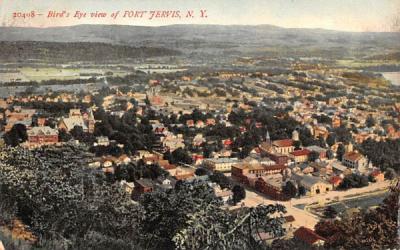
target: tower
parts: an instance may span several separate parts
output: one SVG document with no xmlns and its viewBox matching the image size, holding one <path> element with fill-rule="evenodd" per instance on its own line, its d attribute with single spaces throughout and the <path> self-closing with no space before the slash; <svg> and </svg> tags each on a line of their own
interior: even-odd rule
<svg viewBox="0 0 400 250">
<path fill-rule="evenodd" d="M 297 130 L 293 130 L 292 135 L 292 140 L 295 141 L 299 141 L 299 132 Z"/>
</svg>

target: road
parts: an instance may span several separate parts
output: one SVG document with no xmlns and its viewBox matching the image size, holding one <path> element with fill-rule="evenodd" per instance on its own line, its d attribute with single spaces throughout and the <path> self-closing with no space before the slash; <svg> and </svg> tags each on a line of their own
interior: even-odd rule
<svg viewBox="0 0 400 250">
<path fill-rule="evenodd" d="M 295 220 L 292 224 L 295 228 L 302 226 L 310 228 L 314 228 L 315 224 L 317 224 L 320 218 L 316 216 L 305 210 L 294 207 L 294 205 L 307 204 L 313 203 L 317 202 L 322 204 L 328 201 L 335 200 L 339 199 L 340 200 L 346 199 L 346 196 L 354 196 L 385 189 L 387 189 L 391 184 L 390 180 L 378 183 L 373 183 L 366 187 L 355 189 L 350 189 L 346 191 L 332 191 L 326 194 L 321 194 L 316 196 L 310 197 L 309 196 L 293 199 L 289 201 L 277 201 L 266 198 L 264 195 L 253 190 L 246 188 L 246 198 L 243 200 L 244 206 L 253 207 L 262 204 L 268 205 L 269 204 L 281 204 L 285 206 L 287 211 L 286 215 L 290 215 L 294 216 Z M 231 208 L 237 208 L 237 206 Z"/>
</svg>

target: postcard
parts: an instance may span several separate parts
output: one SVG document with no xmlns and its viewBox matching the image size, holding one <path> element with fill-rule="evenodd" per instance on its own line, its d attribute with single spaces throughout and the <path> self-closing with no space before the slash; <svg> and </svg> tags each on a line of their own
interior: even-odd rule
<svg viewBox="0 0 400 250">
<path fill-rule="evenodd" d="M 158 249 L 400 249 L 399 227 L 400 167 L 400 0 L 98 0 L 0 0 L 0 250 L 18 249 L 93 250 Z"/>
</svg>

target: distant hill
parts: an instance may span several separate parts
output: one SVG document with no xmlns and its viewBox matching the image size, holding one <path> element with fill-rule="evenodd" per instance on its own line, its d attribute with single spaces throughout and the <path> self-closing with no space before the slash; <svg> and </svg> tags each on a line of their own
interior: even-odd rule
<svg viewBox="0 0 400 250">
<path fill-rule="evenodd" d="M 120 45 L 101 43 L 75 42 L 68 43 L 54 42 L 30 41 L 19 41 L 15 42 L 1 41 L 0 44 L 0 60 L 11 62 L 23 61 L 28 59 L 33 60 L 46 60 L 55 62 L 68 61 L 106 61 L 130 58 L 140 58 L 181 55 L 181 53 L 175 50 L 163 48 L 149 47 L 133 47 L 124 45 Z"/>
<path fill-rule="evenodd" d="M 318 55 L 325 53 L 327 49 L 341 56 L 355 54 L 367 55 L 376 48 L 385 48 L 392 50 L 399 47 L 400 33 L 346 32 L 317 29 L 290 29 L 267 25 L 246 26 L 242 25 L 173 25 L 156 27 L 112 25 L 79 25 L 77 26 L 46 28 L 30 28 L 0 27 L 0 41 L 33 41 L 56 42 L 90 42 L 139 47 L 143 46 L 150 47 L 162 47 L 179 50 L 187 53 L 198 52 L 214 55 L 216 51 L 231 51 L 236 53 L 247 52 L 257 53 L 261 50 L 273 50 L 270 48 L 276 48 L 282 51 L 296 52 L 300 49 L 306 49 Z"/>
</svg>

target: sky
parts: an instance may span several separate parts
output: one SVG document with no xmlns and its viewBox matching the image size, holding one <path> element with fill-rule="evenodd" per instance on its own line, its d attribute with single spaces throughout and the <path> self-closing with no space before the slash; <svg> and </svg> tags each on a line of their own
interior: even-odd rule
<svg viewBox="0 0 400 250">
<path fill-rule="evenodd" d="M 254 25 L 267 24 L 290 28 L 319 28 L 337 30 L 362 32 L 367 31 L 393 31 L 393 24 L 400 15 L 400 0 L 66 0 L 0 0 L 0 26 L 42 27 L 65 26 L 83 24 L 112 24 L 158 26 L 173 24 L 218 24 L 229 25 L 233 24 L 248 25 Z M 151 15 L 150 11 L 180 11 L 181 18 L 158 18 L 148 19 Z M 124 11 L 147 11 L 142 18 L 123 18 Z M 48 11 L 69 12 L 70 16 L 61 18 L 47 18 Z M 13 17 L 13 12 L 28 13 L 33 12 L 43 14 L 42 16 L 28 17 Z M 106 12 L 108 17 L 102 18 L 90 18 L 90 13 L 95 11 Z M 79 19 L 72 17 L 76 11 L 87 12 L 87 17 Z M 188 10 L 193 10 L 194 17 L 185 17 Z M 200 10 L 206 10 L 207 18 L 200 17 Z M 114 19 L 111 14 L 119 11 L 118 16 Z"/>
</svg>

